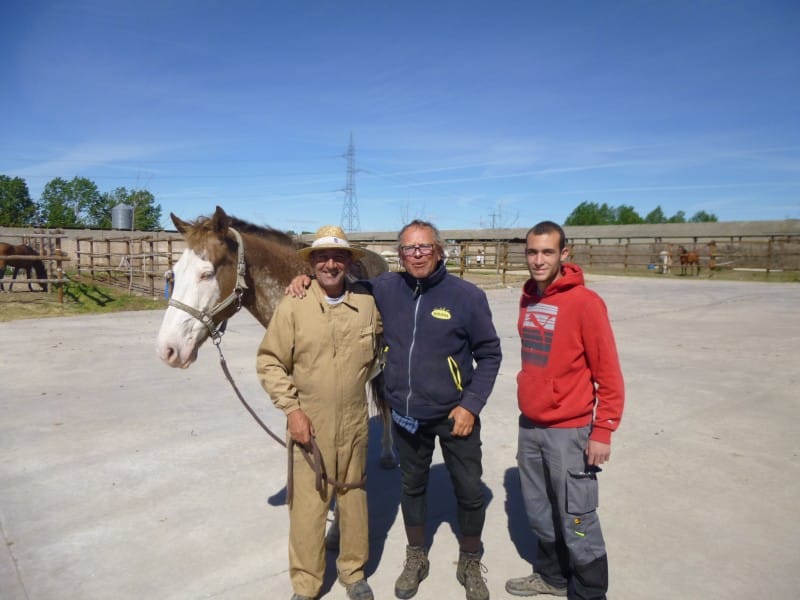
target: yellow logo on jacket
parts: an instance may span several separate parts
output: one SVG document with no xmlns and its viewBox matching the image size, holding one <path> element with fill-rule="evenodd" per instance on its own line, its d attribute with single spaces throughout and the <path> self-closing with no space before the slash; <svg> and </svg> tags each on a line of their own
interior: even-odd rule
<svg viewBox="0 0 800 600">
<path fill-rule="evenodd" d="M 431 313 L 434 318 L 445 320 L 449 320 L 452 318 L 449 309 L 445 308 L 436 308 Z"/>
</svg>

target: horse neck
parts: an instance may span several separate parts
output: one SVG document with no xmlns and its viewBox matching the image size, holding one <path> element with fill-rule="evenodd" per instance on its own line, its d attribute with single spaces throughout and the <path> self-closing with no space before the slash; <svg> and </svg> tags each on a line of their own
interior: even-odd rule
<svg viewBox="0 0 800 600">
<path fill-rule="evenodd" d="M 33 267 L 37 274 L 37 278 L 42 279 L 47 278 L 46 268 L 45 267 L 43 261 L 38 260 L 33 262 Z"/>
<path fill-rule="evenodd" d="M 243 305 L 266 329 L 276 307 L 284 296 L 284 290 L 295 275 L 307 271 L 307 265 L 297 257 L 294 247 L 282 244 L 250 234 L 242 234 L 245 248 L 246 275 L 248 290 L 243 299 Z"/>
</svg>

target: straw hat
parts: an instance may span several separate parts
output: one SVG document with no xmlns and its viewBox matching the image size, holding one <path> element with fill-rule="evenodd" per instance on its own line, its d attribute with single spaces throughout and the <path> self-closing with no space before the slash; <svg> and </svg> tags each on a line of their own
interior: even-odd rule
<svg viewBox="0 0 800 600">
<path fill-rule="evenodd" d="M 303 248 L 298 251 L 298 255 L 305 260 L 309 260 L 311 253 L 316 250 L 331 249 L 344 250 L 349 251 L 354 261 L 359 259 L 365 254 L 360 250 L 350 246 L 345 233 L 341 227 L 331 225 L 327 225 L 318 229 L 311 246 Z"/>
</svg>

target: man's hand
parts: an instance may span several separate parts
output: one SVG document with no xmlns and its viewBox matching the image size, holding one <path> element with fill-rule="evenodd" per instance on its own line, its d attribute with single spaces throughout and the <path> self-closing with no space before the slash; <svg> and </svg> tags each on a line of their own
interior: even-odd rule
<svg viewBox="0 0 800 600">
<path fill-rule="evenodd" d="M 309 444 L 312 436 L 314 435 L 314 429 L 310 420 L 301 408 L 290 413 L 287 418 L 287 423 L 289 434 L 294 441 L 303 445 Z"/>
<path fill-rule="evenodd" d="M 470 411 L 460 406 L 455 406 L 449 414 L 449 418 L 453 420 L 454 423 L 451 431 L 453 436 L 458 437 L 466 437 L 470 435 L 474 427 L 475 417 Z"/>
<path fill-rule="evenodd" d="M 290 283 L 285 289 L 284 293 L 293 297 L 303 298 L 306 294 L 306 289 L 311 285 L 311 278 L 307 275 L 301 274 L 294 277 Z"/>
<path fill-rule="evenodd" d="M 587 460 L 587 464 L 590 465 L 600 466 L 610 459 L 611 445 L 589 439 L 586 450 Z"/>
</svg>

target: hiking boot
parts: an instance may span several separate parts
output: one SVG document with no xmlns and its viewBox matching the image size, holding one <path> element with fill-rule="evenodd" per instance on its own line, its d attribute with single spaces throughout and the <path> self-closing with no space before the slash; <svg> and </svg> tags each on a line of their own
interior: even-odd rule
<svg viewBox="0 0 800 600">
<path fill-rule="evenodd" d="M 420 582 L 424 580 L 428 575 L 429 571 L 429 562 L 424 548 L 416 546 L 407 546 L 406 551 L 406 559 L 404 565 L 404 569 L 396 581 L 395 586 L 395 596 L 400 599 L 405 599 L 412 598 L 417 592 Z"/>
<path fill-rule="evenodd" d="M 546 594 L 563 597 L 567 596 L 567 587 L 557 587 L 544 581 L 538 573 L 534 573 L 529 576 L 509 579 L 505 585 L 505 589 L 509 594 L 517 596 L 531 596 L 541 594 Z"/>
<path fill-rule="evenodd" d="M 374 600 L 373 593 L 365 578 L 352 584 L 346 586 L 347 597 L 351 600 Z"/>
<path fill-rule="evenodd" d="M 459 559 L 456 576 L 459 583 L 465 587 L 466 593 L 466 600 L 489 600 L 490 596 L 483 575 L 487 570 L 485 566 L 480 563 L 480 553 L 469 553 L 461 551 L 459 555 Z"/>
</svg>

